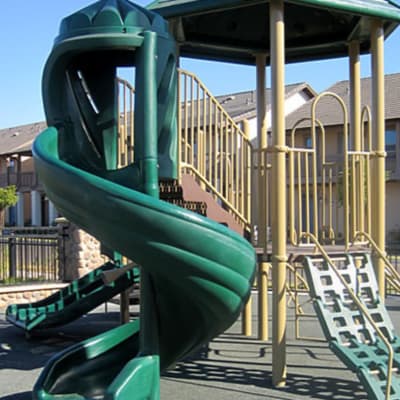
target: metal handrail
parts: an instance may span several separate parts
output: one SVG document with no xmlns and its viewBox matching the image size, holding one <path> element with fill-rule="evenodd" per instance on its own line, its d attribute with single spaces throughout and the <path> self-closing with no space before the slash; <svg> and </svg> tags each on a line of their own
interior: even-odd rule
<svg viewBox="0 0 400 400">
<path fill-rule="evenodd" d="M 240 212 L 236 209 L 228 202 L 226 200 L 217 189 L 206 180 L 192 165 L 188 164 L 181 164 L 182 169 L 188 169 L 192 175 L 195 175 L 196 179 L 200 180 L 201 184 L 203 184 L 206 186 L 204 188 L 206 192 L 209 192 L 212 196 L 217 198 L 223 202 L 230 211 L 244 226 L 248 227 L 248 221 L 242 216 Z"/>
<path fill-rule="evenodd" d="M 247 229 L 251 226 L 251 169 L 253 148 L 247 133 L 234 121 L 223 107 L 200 80 L 197 76 L 190 72 L 178 69 L 178 131 L 180 135 L 178 142 L 178 162 L 179 180 L 185 171 L 195 175 L 203 189 L 212 191 L 213 196 L 221 200 L 228 210 L 243 227 Z"/>
<path fill-rule="evenodd" d="M 369 313 L 367 307 L 359 300 L 357 296 L 353 291 L 350 285 L 346 281 L 340 273 L 323 247 L 318 241 L 318 240 L 313 234 L 309 233 L 304 233 L 301 235 L 307 236 L 314 244 L 318 249 L 324 259 L 332 269 L 342 284 L 346 289 L 348 293 L 361 312 L 371 325 L 388 350 L 387 380 L 386 387 L 385 396 L 385 400 L 390 400 L 390 392 L 391 386 L 393 365 L 394 353 L 393 349 L 389 341 L 376 324 L 374 320 Z"/>
<path fill-rule="evenodd" d="M 118 92 L 118 158 L 117 163 L 118 167 L 123 167 L 134 162 L 134 101 L 135 89 L 127 80 L 117 77 L 116 80 L 116 84 Z"/>
<path fill-rule="evenodd" d="M 356 242 L 358 237 L 364 237 L 369 244 L 370 244 L 373 249 L 383 261 L 387 268 L 385 271 L 386 278 L 389 279 L 391 284 L 400 292 L 400 275 L 399 273 L 390 262 L 387 257 L 385 252 L 381 250 L 377 244 L 367 232 L 358 231 L 354 236 L 353 242 Z"/>
<path fill-rule="evenodd" d="M 208 191 L 217 199 L 223 202 L 226 208 L 245 229 L 250 229 L 251 223 L 251 169 L 252 145 L 245 132 L 236 124 L 223 107 L 198 78 L 192 73 L 182 70 L 178 70 L 178 130 L 179 134 L 178 147 L 178 163 L 179 179 L 183 172 L 187 171 L 197 179 L 204 190 Z M 117 77 L 116 82 L 118 90 L 118 167 L 123 167 L 134 161 L 134 98 L 135 90 L 129 82 Z"/>
</svg>

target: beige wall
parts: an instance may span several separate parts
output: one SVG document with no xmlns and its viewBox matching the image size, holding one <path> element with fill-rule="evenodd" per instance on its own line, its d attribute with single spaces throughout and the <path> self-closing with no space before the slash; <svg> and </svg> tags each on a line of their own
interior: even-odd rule
<svg viewBox="0 0 400 400">
<path fill-rule="evenodd" d="M 386 186 L 386 231 L 390 237 L 390 231 L 400 231 L 400 181 L 389 181 Z"/>
</svg>

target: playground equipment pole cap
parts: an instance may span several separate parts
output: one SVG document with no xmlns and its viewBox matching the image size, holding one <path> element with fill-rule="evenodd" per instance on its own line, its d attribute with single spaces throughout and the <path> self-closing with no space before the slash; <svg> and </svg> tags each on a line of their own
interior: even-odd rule
<svg viewBox="0 0 400 400">
<path fill-rule="evenodd" d="M 78 11 L 63 19 L 60 25 L 59 35 L 56 38 L 54 44 L 56 45 L 66 40 L 84 36 L 123 35 L 136 35 L 146 30 L 150 30 L 155 32 L 159 35 L 168 35 L 168 23 L 158 14 L 143 8 L 126 0 L 100 0 L 93 4 Z"/>
</svg>

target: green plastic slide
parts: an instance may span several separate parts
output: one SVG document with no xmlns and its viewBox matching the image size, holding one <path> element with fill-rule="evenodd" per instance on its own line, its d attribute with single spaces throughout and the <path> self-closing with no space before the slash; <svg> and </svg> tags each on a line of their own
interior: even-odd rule
<svg viewBox="0 0 400 400">
<path fill-rule="evenodd" d="M 113 262 L 107 262 L 100 267 L 90 272 L 81 278 L 73 281 L 68 286 L 44 299 L 39 301 L 27 304 L 12 304 L 7 307 L 6 312 L 6 317 L 9 322 L 23 329 L 27 332 L 32 332 L 36 330 L 42 330 L 68 323 L 76 319 L 97 307 L 132 286 L 139 278 L 139 274 L 138 269 L 130 270 L 126 272 L 109 284 L 104 284 L 102 277 L 104 272 L 121 268 Z"/>
<path fill-rule="evenodd" d="M 243 304 L 247 300 L 254 271 L 255 259 L 253 247 L 240 236 L 221 225 L 191 212 L 81 170 L 59 159 L 57 147 L 58 134 L 56 128 L 49 128 L 39 136 L 34 145 L 34 151 L 37 167 L 49 197 L 55 201 L 60 212 L 72 221 L 78 221 L 81 227 L 100 239 L 107 245 L 134 260 L 151 275 L 156 295 L 156 308 L 148 311 L 155 313 L 158 321 L 158 353 L 161 370 L 166 368 L 225 330 L 237 319 Z M 36 397 L 42 399 L 64 398 L 73 399 L 90 398 L 96 394 L 112 392 L 113 399 L 157 398 L 153 397 L 135 397 L 136 390 L 131 388 L 137 384 L 143 385 L 143 373 L 148 383 L 154 379 L 151 366 L 157 363 L 153 355 L 135 358 L 138 354 L 137 323 L 133 323 L 125 327 L 121 327 L 68 350 L 52 361 L 43 372 L 35 387 Z M 116 367 L 116 360 L 125 365 L 120 369 Z"/>
<path fill-rule="evenodd" d="M 36 168 L 47 195 L 62 215 L 101 241 L 104 246 L 140 265 L 140 320 L 127 324 L 65 350 L 47 363 L 34 388 L 34 398 L 42 400 L 83 400 L 87 399 L 122 400 L 157 400 L 159 396 L 159 379 L 160 373 L 230 327 L 237 318 L 250 293 L 256 262 L 254 249 L 244 238 L 218 223 L 159 199 L 159 178 L 177 179 L 176 76 L 176 45 L 164 20 L 158 15 L 124 0 L 101 0 L 64 19 L 43 73 L 43 98 L 49 128 L 38 136 L 33 146 Z M 120 66 L 134 69 L 135 89 L 134 112 L 134 161 L 129 165 L 118 168 L 118 128 L 120 99 L 116 89 L 117 70 Z"/>
</svg>

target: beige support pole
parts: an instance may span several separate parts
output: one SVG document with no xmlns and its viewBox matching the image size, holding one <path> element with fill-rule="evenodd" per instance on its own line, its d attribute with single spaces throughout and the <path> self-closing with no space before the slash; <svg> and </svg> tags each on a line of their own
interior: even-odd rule
<svg viewBox="0 0 400 400">
<path fill-rule="evenodd" d="M 360 66 L 360 50 L 359 41 L 354 40 L 350 42 L 349 46 L 350 94 L 350 133 L 352 140 L 354 151 L 361 151 L 361 89 Z M 356 204 L 353 204 L 352 212 L 356 213 L 356 226 L 352 225 L 350 238 L 354 238 L 356 231 L 364 231 L 364 178 L 363 180 L 364 171 L 362 171 L 361 158 L 356 161 L 356 171 L 352 171 L 356 178 L 356 187 L 352 188 L 356 191 Z"/>
<path fill-rule="evenodd" d="M 242 317 L 242 334 L 246 336 L 251 336 L 252 334 L 252 298 L 251 293 L 248 301 L 243 310 Z M 247 139 L 250 139 L 250 128 L 249 121 L 246 119 L 242 121 L 243 127 L 243 131 Z"/>
<path fill-rule="evenodd" d="M 372 199 L 372 238 L 380 249 L 385 253 L 385 132 L 384 99 L 384 33 L 382 21 L 378 20 L 373 20 L 371 25 L 371 51 L 372 73 L 372 105 L 373 141 L 373 145 L 376 155 L 373 161 L 372 172 L 373 176 L 372 187 L 374 188 Z M 385 289 L 385 281 L 384 262 L 378 255 L 374 255 L 374 264 L 381 298 L 384 299 Z"/>
<path fill-rule="evenodd" d="M 258 54 L 256 57 L 257 83 L 257 128 L 259 155 L 258 164 L 259 162 L 258 193 L 258 242 L 261 246 L 263 250 L 263 257 L 267 251 L 267 189 L 266 185 L 267 167 L 267 161 L 266 154 L 260 151 L 268 147 L 267 138 L 266 105 L 266 99 L 265 95 L 266 89 L 266 54 Z M 260 340 L 268 340 L 268 283 L 267 276 L 268 264 L 263 261 L 259 263 L 258 280 L 258 336 Z"/>
<path fill-rule="evenodd" d="M 252 334 L 252 298 L 250 293 L 250 297 L 243 310 L 242 317 L 242 334 L 245 336 L 251 336 Z"/>
<path fill-rule="evenodd" d="M 284 5 L 283 0 L 271 0 L 270 5 L 271 66 L 271 78 L 272 100 L 271 106 L 272 114 L 272 142 L 274 149 L 272 163 L 272 183 L 273 187 L 272 196 L 272 268 L 273 290 L 273 315 L 272 378 L 274 386 L 281 387 L 286 384 L 286 290 L 285 286 L 286 280 L 286 263 L 287 259 L 286 250 L 287 230 L 286 223 L 286 155 L 284 151 L 286 143 L 285 134 L 284 100 L 285 96 L 284 75 L 285 62 L 284 13 Z"/>
</svg>

